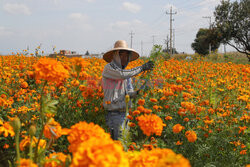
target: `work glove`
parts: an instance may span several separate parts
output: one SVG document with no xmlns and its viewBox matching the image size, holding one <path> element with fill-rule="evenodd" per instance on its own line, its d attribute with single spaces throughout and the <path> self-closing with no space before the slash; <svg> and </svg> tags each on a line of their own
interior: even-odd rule
<svg viewBox="0 0 250 167">
<path fill-rule="evenodd" d="M 148 70 L 152 70 L 154 68 L 154 64 L 153 61 L 148 61 L 148 62 L 142 65 L 142 70 L 144 71 Z"/>
</svg>

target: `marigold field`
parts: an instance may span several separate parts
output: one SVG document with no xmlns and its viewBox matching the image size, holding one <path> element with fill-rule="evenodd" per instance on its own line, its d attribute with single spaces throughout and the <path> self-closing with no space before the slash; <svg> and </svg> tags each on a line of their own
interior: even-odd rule
<svg viewBox="0 0 250 167">
<path fill-rule="evenodd" d="M 94 58 L 61 58 L 31 57 L 18 54 L 17 55 L 5 56 L 0 56 L 0 148 L 0 166 L 42 166 L 46 167 L 65 166 L 93 166 L 151 167 L 210 166 L 249 166 L 250 162 L 249 158 L 250 138 L 249 122 L 250 114 L 250 64 L 215 63 L 199 60 L 181 61 L 173 59 L 166 60 L 161 58 L 155 60 L 155 67 L 153 71 L 141 73 L 133 79 L 133 84 L 136 90 L 143 84 L 147 85 L 135 99 L 126 99 L 132 100 L 133 106 L 129 111 L 127 128 L 122 128 L 122 135 L 119 141 L 112 141 L 105 123 L 105 112 L 102 106 L 103 93 L 102 88 L 102 70 L 106 64 L 105 60 Z M 146 60 L 140 59 L 130 63 L 128 69 L 142 65 Z"/>
</svg>

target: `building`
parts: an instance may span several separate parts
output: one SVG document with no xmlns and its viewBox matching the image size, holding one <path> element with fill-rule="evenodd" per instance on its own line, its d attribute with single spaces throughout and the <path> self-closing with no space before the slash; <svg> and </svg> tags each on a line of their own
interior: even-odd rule
<svg viewBox="0 0 250 167">
<path fill-rule="evenodd" d="M 60 51 L 57 55 L 57 53 L 52 54 L 48 54 L 50 55 L 48 56 L 53 58 L 62 56 L 70 58 L 75 57 L 82 57 L 83 55 L 82 54 L 78 54 L 74 51 L 66 50 L 60 50 Z"/>
</svg>

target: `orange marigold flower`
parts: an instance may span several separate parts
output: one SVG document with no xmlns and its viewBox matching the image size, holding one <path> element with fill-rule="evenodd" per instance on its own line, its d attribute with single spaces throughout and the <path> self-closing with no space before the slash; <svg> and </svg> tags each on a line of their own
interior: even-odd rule
<svg viewBox="0 0 250 167">
<path fill-rule="evenodd" d="M 20 86 L 21 88 L 25 88 L 24 89 L 28 87 L 28 83 L 26 82 L 22 82 Z"/>
<path fill-rule="evenodd" d="M 5 144 L 3 147 L 4 149 L 8 149 L 9 148 L 9 144 Z"/>
<path fill-rule="evenodd" d="M 124 167 L 128 167 L 129 163 L 125 153 L 123 150 L 123 146 L 115 142 L 111 139 L 109 137 L 109 139 L 90 137 L 90 139 L 80 143 L 76 150 L 73 153 L 73 157 L 71 165 L 73 167 L 83 167 L 87 166 L 96 167 L 104 167 L 109 166 Z"/>
<path fill-rule="evenodd" d="M 154 103 L 156 103 L 158 100 L 154 98 L 150 98 L 150 101 Z"/>
<path fill-rule="evenodd" d="M 167 116 L 166 115 L 165 120 L 171 120 L 173 118 L 171 116 Z"/>
<path fill-rule="evenodd" d="M 24 139 L 22 139 L 19 145 L 21 151 L 23 151 L 30 146 L 30 137 L 28 136 L 24 136 Z M 42 139 L 41 138 L 39 144 L 38 148 L 45 148 L 46 146 L 46 140 Z M 35 147 L 37 142 L 38 142 L 38 139 L 37 138 L 33 136 L 32 145 L 32 147 Z"/>
<path fill-rule="evenodd" d="M 130 122 L 127 124 L 131 127 L 135 127 L 137 125 L 134 123 Z"/>
<path fill-rule="evenodd" d="M 243 150 L 239 153 L 242 155 L 246 155 L 247 154 L 247 150 Z"/>
<path fill-rule="evenodd" d="M 4 137 L 7 137 L 9 134 L 12 138 L 15 134 L 15 133 L 12 127 L 9 123 L 10 122 L 4 122 L 4 124 L 0 118 L 0 136 L 3 132 Z"/>
<path fill-rule="evenodd" d="M 238 131 L 239 135 L 242 131 L 242 134 L 244 134 L 244 130 L 247 129 L 247 126 L 242 126 L 244 127 L 239 127 L 239 133 Z"/>
<path fill-rule="evenodd" d="M 56 139 L 60 137 L 62 134 L 62 128 L 60 124 L 53 119 L 55 118 L 51 118 L 47 123 L 44 128 L 44 131 L 43 132 L 45 137 L 50 139 L 51 138 L 56 138 Z"/>
<path fill-rule="evenodd" d="M 35 76 L 37 80 L 45 80 L 49 82 L 54 82 L 59 83 L 63 81 L 67 78 L 69 77 L 69 73 L 60 62 L 54 59 L 50 58 L 40 58 L 37 63 L 33 65 L 34 73 L 35 71 Z"/>
<path fill-rule="evenodd" d="M 32 162 L 33 161 L 29 159 L 25 159 L 21 158 L 20 160 L 20 164 L 19 167 L 38 167 L 38 165 L 36 165 L 36 164 Z"/>
<path fill-rule="evenodd" d="M 135 115 L 139 115 L 140 113 L 140 111 L 139 110 L 135 110 L 135 112 L 134 110 L 132 114 L 135 116 Z"/>
<path fill-rule="evenodd" d="M 185 135 L 189 142 L 195 142 L 197 138 L 197 136 L 195 132 L 193 131 L 186 131 Z"/>
<path fill-rule="evenodd" d="M 179 141 L 178 141 L 177 140 L 176 145 L 182 145 L 184 143 Z"/>
<path fill-rule="evenodd" d="M 161 136 L 162 130 L 163 130 L 163 126 L 166 126 L 163 122 L 161 118 L 155 114 L 151 114 L 149 115 L 143 114 L 145 115 L 142 115 L 138 117 L 137 116 L 138 124 L 145 135 L 149 136 L 155 134 L 159 136 Z"/>
<path fill-rule="evenodd" d="M 180 154 L 178 154 L 174 153 L 171 149 L 166 149 L 154 148 L 156 149 L 149 150 L 145 149 L 140 151 L 141 152 L 135 151 L 131 151 L 127 152 L 128 157 L 130 166 L 135 167 L 150 167 L 154 166 L 161 167 L 165 167 L 167 166 L 172 167 L 176 166 L 189 167 L 191 166 L 189 161 Z"/>
<path fill-rule="evenodd" d="M 185 130 L 185 127 L 179 124 L 175 124 L 177 125 L 174 125 L 172 129 L 174 133 L 177 133 L 175 134 L 180 133 L 184 128 Z"/>
<path fill-rule="evenodd" d="M 139 105 L 143 106 L 145 103 L 145 99 L 139 99 L 138 101 L 138 105 Z"/>
<path fill-rule="evenodd" d="M 77 149 L 80 143 L 81 143 L 91 138 L 95 138 L 97 139 L 99 138 L 105 140 L 110 138 L 110 135 L 103 130 L 99 125 L 96 125 L 93 123 L 92 122 L 88 124 L 87 122 L 79 122 L 71 127 L 69 131 L 70 131 L 68 136 L 67 138 L 70 144 L 68 149 L 69 149 L 70 152 L 75 152 Z"/>
<path fill-rule="evenodd" d="M 189 122 L 189 118 L 184 118 L 183 121 L 185 122 Z"/>
<path fill-rule="evenodd" d="M 65 161 L 66 163 L 67 155 L 64 154 L 60 152 L 56 153 L 56 152 L 53 153 L 52 153 L 47 157 L 46 158 L 47 161 L 45 162 L 44 167 L 62 167 L 66 166 Z"/>
</svg>

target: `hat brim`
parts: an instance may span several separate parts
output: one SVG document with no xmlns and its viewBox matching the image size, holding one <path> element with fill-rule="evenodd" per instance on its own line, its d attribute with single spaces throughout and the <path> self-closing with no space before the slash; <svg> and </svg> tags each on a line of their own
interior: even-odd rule
<svg viewBox="0 0 250 167">
<path fill-rule="evenodd" d="M 131 55 L 130 62 L 135 60 L 139 58 L 139 55 L 135 50 L 127 48 L 115 48 L 113 49 L 108 51 L 103 55 L 103 59 L 107 62 L 110 63 L 112 61 L 113 57 L 113 53 L 118 50 L 123 50 L 130 51 L 131 53 Z"/>
</svg>

